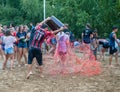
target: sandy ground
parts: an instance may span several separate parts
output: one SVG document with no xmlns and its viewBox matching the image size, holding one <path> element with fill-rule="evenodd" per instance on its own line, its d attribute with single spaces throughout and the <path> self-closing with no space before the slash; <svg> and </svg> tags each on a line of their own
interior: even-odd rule
<svg viewBox="0 0 120 92">
<path fill-rule="evenodd" d="M 44 74 L 42 75 L 46 76 L 43 78 L 39 77 L 39 73 L 35 66 L 33 68 L 33 72 L 34 74 L 28 79 L 25 78 L 26 74 L 27 67 L 24 66 L 20 68 L 16 67 L 15 68 L 13 71 L 10 71 L 10 69 L 2 70 L 0 69 L 0 92 L 120 92 L 120 66 L 118 66 L 114 68 L 109 69 L 107 66 L 108 64 L 108 57 L 106 57 L 106 61 L 101 61 L 103 66 L 103 70 L 101 74 L 96 76 L 91 77 L 87 77 L 79 75 L 80 74 L 72 75 L 68 75 L 64 76 L 60 75 L 56 76 L 52 76 Z M 0 59 L 0 68 L 1 68 L 2 59 L 1 61 Z M 50 61 L 50 59 L 46 59 L 48 58 L 44 59 Z M 120 61 L 120 58 L 119 59 Z"/>
</svg>

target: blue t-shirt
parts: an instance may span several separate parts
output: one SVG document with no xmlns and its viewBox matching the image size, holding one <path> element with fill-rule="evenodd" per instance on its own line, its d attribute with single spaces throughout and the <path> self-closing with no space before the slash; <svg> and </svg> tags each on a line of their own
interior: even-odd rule
<svg viewBox="0 0 120 92">
<path fill-rule="evenodd" d="M 24 32 L 20 32 L 22 33 L 18 32 L 17 35 L 18 38 L 22 38 L 19 40 L 19 43 L 25 43 L 26 35 L 28 33 Z"/>
</svg>

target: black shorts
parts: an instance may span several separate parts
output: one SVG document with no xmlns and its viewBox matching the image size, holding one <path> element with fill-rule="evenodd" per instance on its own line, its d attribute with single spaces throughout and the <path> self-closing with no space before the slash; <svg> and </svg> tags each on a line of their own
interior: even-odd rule
<svg viewBox="0 0 120 92">
<path fill-rule="evenodd" d="M 109 54 L 112 55 L 117 52 L 117 49 L 114 47 L 110 47 L 110 49 Z"/>
<path fill-rule="evenodd" d="M 104 44 L 103 47 L 104 48 L 106 49 L 110 47 L 109 46 L 108 44 Z"/>
<path fill-rule="evenodd" d="M 32 64 L 33 58 L 35 57 L 37 61 L 40 66 L 43 64 L 42 61 L 42 54 L 41 49 L 32 47 L 30 47 L 28 53 L 28 64 Z"/>
<path fill-rule="evenodd" d="M 110 47 L 108 42 L 105 42 L 99 41 L 99 45 L 100 43 L 103 47 L 104 48 L 106 49 Z"/>
</svg>

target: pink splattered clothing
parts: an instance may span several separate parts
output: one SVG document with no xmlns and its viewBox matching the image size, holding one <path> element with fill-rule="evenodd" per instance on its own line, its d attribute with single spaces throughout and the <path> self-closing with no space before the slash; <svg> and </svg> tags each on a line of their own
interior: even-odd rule
<svg viewBox="0 0 120 92">
<path fill-rule="evenodd" d="M 64 35 L 60 37 L 58 41 L 58 53 L 66 53 L 67 51 L 67 43 L 68 37 L 65 35 Z"/>
<path fill-rule="evenodd" d="M 0 38 L 3 36 L 5 35 L 2 33 L 0 33 Z"/>
<path fill-rule="evenodd" d="M 61 34 L 57 35 L 58 36 L 57 43 L 57 47 L 55 53 L 53 62 L 46 62 L 46 65 L 48 69 L 47 69 L 46 73 L 54 75 L 63 74 L 61 75 L 72 74 L 77 74 L 75 73 L 85 76 L 91 76 L 100 74 L 102 72 L 101 69 L 101 63 L 95 60 L 93 56 L 92 58 L 93 55 L 90 50 L 89 45 L 83 44 L 82 45 L 82 49 L 83 47 L 81 57 L 79 55 L 79 57 L 75 54 L 70 46 L 69 41 L 69 37 L 65 34 L 59 33 Z"/>
</svg>

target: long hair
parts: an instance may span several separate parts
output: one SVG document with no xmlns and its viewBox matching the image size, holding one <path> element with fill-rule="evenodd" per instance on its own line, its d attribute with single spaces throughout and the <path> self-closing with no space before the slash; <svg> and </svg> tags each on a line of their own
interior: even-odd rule
<svg viewBox="0 0 120 92">
<path fill-rule="evenodd" d="M 23 31 L 23 25 L 20 25 L 19 28 L 18 32 L 21 32 L 21 27 L 22 29 L 22 33 Z"/>
</svg>

